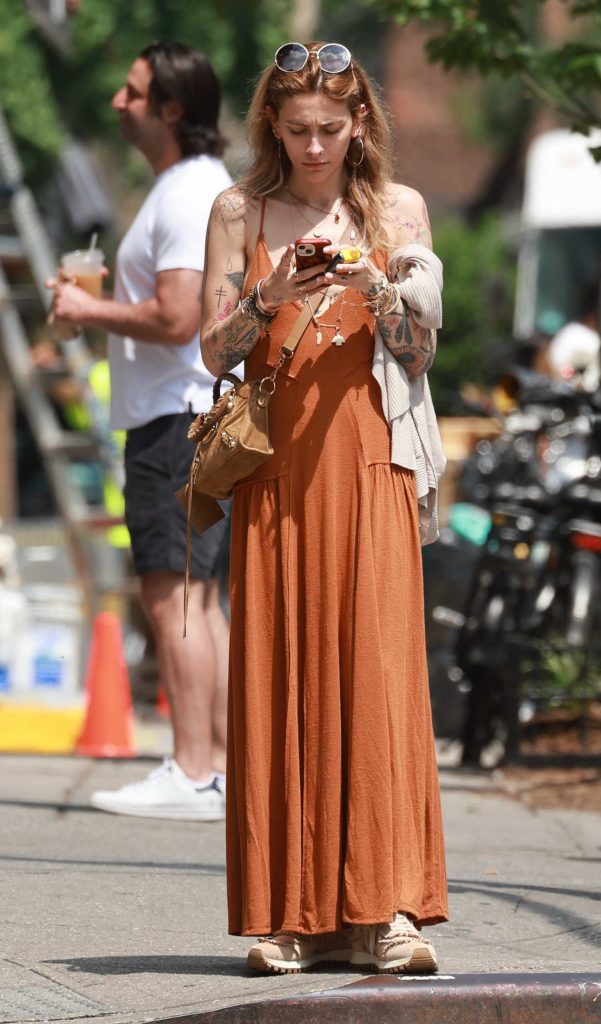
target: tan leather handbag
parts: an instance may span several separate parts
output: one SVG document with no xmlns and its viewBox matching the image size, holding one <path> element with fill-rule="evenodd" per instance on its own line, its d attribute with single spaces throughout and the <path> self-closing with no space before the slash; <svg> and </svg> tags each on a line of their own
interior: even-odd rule
<svg viewBox="0 0 601 1024">
<path fill-rule="evenodd" d="M 188 429 L 188 438 L 197 444 L 191 465 L 187 484 L 176 493 L 176 497 L 187 512 L 189 521 L 201 533 L 224 516 L 216 500 L 229 497 L 236 483 L 251 475 L 257 466 L 273 454 L 268 427 L 268 406 L 275 392 L 277 374 L 282 365 L 291 359 L 312 317 L 311 307 L 306 303 L 299 315 L 285 344 L 281 347 L 278 363 L 269 375 L 259 380 L 241 382 L 234 374 L 224 373 L 216 379 L 213 389 L 213 406 L 208 412 L 199 414 Z M 225 380 L 234 386 L 221 397 L 221 386 Z"/>
<path fill-rule="evenodd" d="M 175 493 L 187 515 L 186 566 L 184 616 L 187 612 L 191 529 L 193 525 L 199 534 L 221 519 L 224 514 L 216 500 L 229 497 L 236 483 L 251 475 L 257 466 L 273 454 L 268 427 L 268 406 L 275 392 L 277 374 L 282 365 L 291 359 L 314 313 L 307 301 L 300 313 L 285 344 L 281 347 L 278 362 L 269 375 L 261 379 L 242 382 L 232 373 L 224 373 L 216 379 L 213 390 L 213 407 L 206 413 L 199 414 L 189 427 L 188 438 L 196 443 L 196 450 L 190 468 L 188 482 Z M 233 387 L 221 396 L 220 392 L 223 381 L 231 382 Z"/>
<path fill-rule="evenodd" d="M 275 389 L 274 375 L 258 380 L 243 382 L 233 374 L 225 373 L 216 379 L 213 391 L 213 405 L 209 412 L 198 415 L 189 428 L 187 437 L 197 445 L 191 465 L 187 484 L 176 493 L 187 513 L 189 522 L 201 533 L 224 515 L 215 499 L 227 499 L 238 481 L 250 475 L 258 465 L 273 453 L 268 431 L 268 406 Z M 220 397 L 221 384 L 226 380 L 234 386 Z"/>
</svg>

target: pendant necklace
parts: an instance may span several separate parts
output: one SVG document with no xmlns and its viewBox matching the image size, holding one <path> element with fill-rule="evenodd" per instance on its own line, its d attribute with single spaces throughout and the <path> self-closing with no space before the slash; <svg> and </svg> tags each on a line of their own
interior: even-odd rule
<svg viewBox="0 0 601 1024">
<path fill-rule="evenodd" d="M 323 338 L 322 328 L 327 327 L 335 332 L 330 342 L 337 347 L 344 345 L 346 340 L 342 332 L 342 321 L 345 298 L 345 290 L 342 295 L 339 315 L 335 323 L 331 324 L 318 320 L 317 314 L 324 300 L 329 295 L 327 287 L 316 308 L 313 309 L 309 296 L 304 297 L 309 308 L 312 321 L 316 329 L 316 344 L 321 345 Z M 295 208 L 299 202 L 325 215 L 331 215 L 331 211 L 327 211 L 298 199 L 286 185 L 284 187 L 289 197 L 293 218 L 295 222 Z M 334 223 L 338 224 L 340 220 L 340 212 L 345 201 L 341 198 L 340 205 L 334 216 Z M 353 225 L 350 230 L 349 237 L 351 244 L 355 243 L 356 231 Z M 338 243 L 342 241 L 348 227 L 343 231 Z M 320 231 L 313 231 L 314 237 L 320 237 Z M 296 234 L 296 223 L 294 224 Z"/>
<path fill-rule="evenodd" d="M 298 197 L 285 185 L 284 188 L 288 196 L 292 209 L 298 208 L 299 204 L 307 207 L 321 213 L 325 216 L 331 216 L 333 211 L 324 209 L 303 201 Z M 343 231 L 339 241 L 342 241 L 344 235 L 350 225 L 349 239 L 352 245 L 356 240 L 356 231 L 354 226 L 350 226 L 351 221 Z M 341 212 L 344 205 L 344 197 L 339 199 L 340 204 L 334 214 L 334 223 L 338 225 L 341 218 Z M 313 237 L 321 237 L 322 233 L 318 230 L 312 230 Z M 299 213 L 306 223 L 310 223 L 307 218 L 303 215 L 302 210 L 298 209 Z"/>
<path fill-rule="evenodd" d="M 344 304 L 344 293 L 341 302 L 340 313 L 335 323 L 333 324 L 318 320 L 316 315 L 319 309 L 319 304 L 316 310 L 313 310 L 309 297 L 305 298 L 311 312 L 311 318 L 317 329 L 316 334 L 316 344 L 321 345 L 323 339 L 322 328 L 325 327 L 335 331 L 330 343 L 340 348 L 347 341 L 341 332 L 342 326 L 342 316 Z"/>
<path fill-rule="evenodd" d="M 327 216 L 333 216 L 335 225 L 340 222 L 340 213 L 345 200 L 341 197 L 337 197 L 331 209 L 327 210 L 305 201 L 295 195 L 286 185 L 284 187 L 289 196 L 298 204 L 306 206 Z M 338 209 L 335 210 L 336 203 L 339 203 Z"/>
</svg>

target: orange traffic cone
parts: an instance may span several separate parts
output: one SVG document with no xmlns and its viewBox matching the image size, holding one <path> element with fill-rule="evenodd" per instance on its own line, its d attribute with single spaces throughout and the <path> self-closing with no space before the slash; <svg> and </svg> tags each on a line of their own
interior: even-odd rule
<svg viewBox="0 0 601 1024">
<path fill-rule="evenodd" d="M 164 719 L 169 719 L 171 716 L 171 711 L 169 702 L 164 688 L 159 681 L 157 692 L 156 700 L 154 708 L 156 715 Z"/>
<path fill-rule="evenodd" d="M 114 612 L 100 612 L 94 619 L 91 644 L 86 676 L 86 713 L 83 728 L 75 747 L 76 754 L 94 757 L 127 757 L 136 755 L 133 732 L 133 708 L 128 673 L 125 661 L 119 620 Z"/>
</svg>

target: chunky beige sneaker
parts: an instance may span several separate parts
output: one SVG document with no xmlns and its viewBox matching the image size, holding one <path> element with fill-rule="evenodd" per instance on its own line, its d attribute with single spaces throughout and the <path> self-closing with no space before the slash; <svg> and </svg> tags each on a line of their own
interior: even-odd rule
<svg viewBox="0 0 601 1024">
<path fill-rule="evenodd" d="M 351 949 L 340 933 L 329 933 L 310 936 L 306 936 L 283 932 L 278 932 L 271 936 L 259 940 L 248 952 L 248 966 L 251 970 L 281 974 L 297 973 L 318 963 L 327 962 L 348 962 L 351 955 Z"/>
<path fill-rule="evenodd" d="M 391 924 L 364 926 L 352 926 L 344 930 L 343 934 L 351 948 L 350 963 L 357 965 L 369 965 L 375 967 L 382 973 L 435 973 L 439 967 L 435 951 L 431 942 L 423 937 L 406 915 L 397 914 Z"/>
</svg>

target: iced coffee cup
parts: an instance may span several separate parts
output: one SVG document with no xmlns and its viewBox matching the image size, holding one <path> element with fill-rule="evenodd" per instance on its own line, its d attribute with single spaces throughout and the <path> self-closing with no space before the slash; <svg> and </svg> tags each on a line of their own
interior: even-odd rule
<svg viewBox="0 0 601 1024">
<path fill-rule="evenodd" d="M 61 258 L 61 268 L 64 275 L 73 280 L 81 288 L 94 297 L 100 298 L 102 294 L 102 273 L 105 256 L 101 250 L 93 248 L 85 250 L 78 250 L 63 254 Z"/>
</svg>

